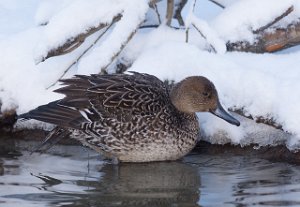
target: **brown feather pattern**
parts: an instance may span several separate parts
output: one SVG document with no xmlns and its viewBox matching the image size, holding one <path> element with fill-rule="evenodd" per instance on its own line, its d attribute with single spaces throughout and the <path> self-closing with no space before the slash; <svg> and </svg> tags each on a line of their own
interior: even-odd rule
<svg viewBox="0 0 300 207">
<path fill-rule="evenodd" d="M 54 91 L 65 95 L 66 96 L 62 99 L 40 107 L 20 116 L 20 118 L 31 118 L 50 123 L 66 128 L 72 133 L 72 137 L 80 141 L 84 144 L 110 157 L 115 157 L 122 161 L 142 162 L 146 161 L 165 160 L 174 160 L 179 158 L 186 154 L 194 147 L 198 137 L 199 131 L 198 123 L 194 114 L 188 114 L 178 111 L 171 102 L 168 87 L 164 83 L 154 76 L 147 74 L 132 72 L 132 74 L 92 75 L 91 76 L 77 75 L 73 78 L 61 80 L 62 85 L 64 86 Z"/>
</svg>

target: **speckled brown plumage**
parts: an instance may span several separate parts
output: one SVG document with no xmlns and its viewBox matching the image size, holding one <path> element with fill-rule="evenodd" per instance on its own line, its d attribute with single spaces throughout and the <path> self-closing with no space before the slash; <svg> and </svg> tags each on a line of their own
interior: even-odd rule
<svg viewBox="0 0 300 207">
<path fill-rule="evenodd" d="M 186 91 L 175 91 L 179 86 L 174 86 L 175 94 L 169 91 L 168 86 L 152 75 L 133 72 L 129 74 L 97 75 L 86 76 L 78 75 L 70 79 L 61 80 L 64 86 L 55 91 L 64 94 L 65 98 L 39 107 L 27 113 L 20 116 L 20 118 L 34 119 L 54 124 L 60 127 L 60 135 L 66 133 L 70 133 L 72 137 L 102 154 L 126 162 L 139 162 L 169 160 L 175 160 L 187 154 L 196 144 L 199 134 L 199 128 L 195 113 L 196 111 L 208 111 L 214 107 L 216 108 L 217 93 L 212 83 L 203 77 L 194 77 L 195 80 L 191 80 L 185 81 L 192 86 L 187 86 L 188 90 L 201 93 L 199 99 L 187 100 L 189 96 L 193 97 L 196 94 Z M 202 106 L 207 104 L 206 108 Z M 201 106 L 199 110 L 196 107 Z M 174 97 L 178 95 L 181 97 Z M 201 101 L 205 103 L 199 103 Z"/>
</svg>

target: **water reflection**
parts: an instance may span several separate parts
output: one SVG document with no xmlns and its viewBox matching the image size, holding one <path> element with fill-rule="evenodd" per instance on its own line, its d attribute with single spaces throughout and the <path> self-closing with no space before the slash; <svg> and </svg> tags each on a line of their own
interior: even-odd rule
<svg viewBox="0 0 300 207">
<path fill-rule="evenodd" d="M 176 162 L 163 162 L 140 164 L 127 164 L 123 163 L 116 165 L 100 160 L 98 155 L 88 152 L 84 148 L 76 147 L 72 156 L 72 149 L 68 149 L 69 155 L 35 154 L 31 155 L 27 152 L 9 157 L 0 157 L 0 168 L 4 169 L 3 174 L 0 178 L 0 207 L 2 202 L 7 206 L 17 206 L 22 204 L 22 206 L 48 206 L 170 206 L 174 205 L 185 206 L 198 206 L 200 181 L 198 169 L 190 165 L 180 161 Z M 56 149 L 56 153 L 61 150 Z"/>
<path fill-rule="evenodd" d="M 198 167 L 201 177 L 201 192 L 199 204 L 202 206 L 300 206 L 300 166 L 293 165 L 286 163 L 273 163 L 266 160 L 260 159 L 253 157 L 228 155 L 222 156 L 216 155 L 212 156 L 202 155 L 200 159 L 198 155 L 185 158 L 185 160 L 194 162 Z"/>
<path fill-rule="evenodd" d="M 105 165 L 102 169 L 104 175 L 100 182 L 96 185 L 94 189 L 90 190 L 90 193 L 93 192 L 87 200 L 91 206 L 168 206 L 175 205 L 184 206 L 196 206 L 199 199 L 199 195 L 200 181 L 197 168 L 181 162 L 157 162 L 159 163 L 136 164 Z"/>
<path fill-rule="evenodd" d="M 11 145 L 9 150 L 0 152 L 0 206 L 20 206 L 24 207 L 61 206 L 69 207 L 74 206 L 80 207 L 85 206 L 208 206 L 300 206 L 300 166 L 283 163 L 275 163 L 249 156 L 237 156 L 229 154 L 219 155 L 191 154 L 180 161 L 174 162 L 163 162 L 140 164 L 124 164 L 114 165 L 104 160 L 98 155 L 82 147 L 74 146 L 57 146 L 48 154 L 35 154 L 31 155 L 28 151 L 12 149 Z"/>
</svg>

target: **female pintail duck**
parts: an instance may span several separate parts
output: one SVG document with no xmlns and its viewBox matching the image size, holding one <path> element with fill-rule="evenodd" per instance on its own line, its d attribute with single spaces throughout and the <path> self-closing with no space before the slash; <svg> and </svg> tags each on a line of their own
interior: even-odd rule
<svg viewBox="0 0 300 207">
<path fill-rule="evenodd" d="M 198 76 L 188 77 L 176 84 L 171 88 L 153 75 L 131 72 L 131 74 L 94 75 L 89 76 L 77 75 L 73 78 L 60 80 L 65 86 L 54 91 L 64 94 L 64 98 L 39 107 L 22 115 L 18 118 L 33 119 L 57 125 L 55 129 L 49 133 L 47 140 L 57 137 L 63 138 L 68 135 L 85 145 L 110 158 L 115 158 L 123 162 L 142 162 L 172 160 L 181 158 L 193 149 L 199 137 L 199 127 L 195 112 L 210 112 L 232 124 L 239 126 L 240 122 L 228 114 L 220 104 L 217 92 L 212 82 L 204 77 Z"/>
</svg>

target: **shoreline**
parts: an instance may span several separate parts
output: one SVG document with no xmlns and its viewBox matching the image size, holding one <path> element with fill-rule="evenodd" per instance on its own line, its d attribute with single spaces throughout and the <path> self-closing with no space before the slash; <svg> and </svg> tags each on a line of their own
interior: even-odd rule
<svg viewBox="0 0 300 207">
<path fill-rule="evenodd" d="M 192 152 L 193 153 L 201 154 L 220 155 L 220 154 L 225 155 L 248 156 L 260 158 L 268 160 L 274 162 L 285 162 L 293 164 L 300 164 L 300 151 L 296 152 L 290 151 L 287 147 L 283 145 L 273 146 L 266 146 L 255 149 L 255 145 L 253 144 L 247 146 L 243 146 L 230 144 L 212 144 L 208 142 L 204 141 L 199 141 L 197 145 Z M 27 146 L 19 146 L 22 145 L 27 145 L 24 143 L 29 143 L 36 142 L 37 144 L 45 138 L 47 131 L 40 129 L 21 129 L 23 130 L 8 131 L 0 130 L 0 137 L 1 149 L 7 149 L 0 151 L 4 152 L 13 147 L 17 145 L 16 150 L 30 150 L 31 144 Z M 64 139 L 57 144 L 64 145 L 81 145 L 78 141 L 71 139 Z M 15 144 L 15 143 L 19 141 L 19 144 Z"/>
</svg>

